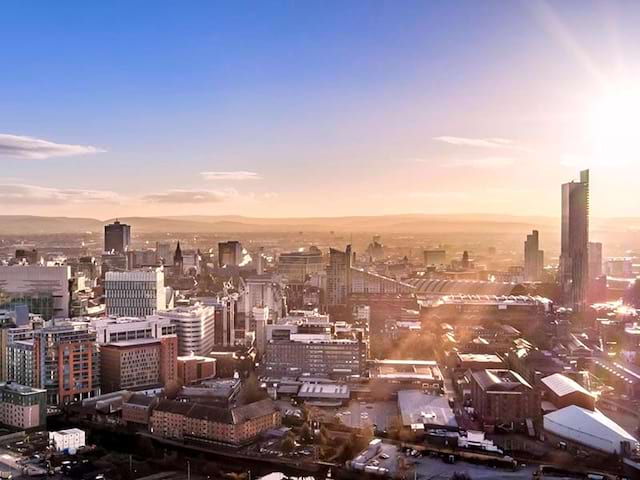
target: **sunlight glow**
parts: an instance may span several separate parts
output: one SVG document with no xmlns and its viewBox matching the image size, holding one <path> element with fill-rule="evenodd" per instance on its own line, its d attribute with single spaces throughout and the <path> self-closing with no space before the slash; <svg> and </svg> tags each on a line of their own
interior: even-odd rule
<svg viewBox="0 0 640 480">
<path fill-rule="evenodd" d="M 611 90 L 596 102 L 590 111 L 589 122 L 590 137 L 593 144 L 593 161 L 596 165 L 605 166 L 627 165 L 637 162 L 640 158 L 640 87 L 623 87 Z"/>
</svg>

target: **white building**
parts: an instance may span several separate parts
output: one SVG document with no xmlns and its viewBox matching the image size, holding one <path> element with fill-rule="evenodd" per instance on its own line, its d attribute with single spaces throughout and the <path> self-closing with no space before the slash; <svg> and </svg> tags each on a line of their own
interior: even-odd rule
<svg viewBox="0 0 640 480">
<path fill-rule="evenodd" d="M 107 317 L 93 318 L 89 319 L 90 329 L 96 332 L 96 340 L 98 344 L 102 344 L 140 339 L 155 338 L 157 339 L 176 334 L 176 327 L 169 318 L 153 316 L 144 318 L 132 317 Z"/>
<path fill-rule="evenodd" d="M 36 265 L 14 265 L 10 266 L 0 266 L 0 289 L 8 298 L 7 307 L 10 309 L 19 304 L 27 304 L 30 312 L 42 315 L 45 319 L 58 318 L 65 318 L 69 316 L 71 270 L 69 266 L 63 265 L 50 266 Z"/>
<path fill-rule="evenodd" d="M 597 410 L 591 411 L 575 405 L 571 405 L 543 416 L 543 424 L 544 430 L 559 437 L 605 453 L 618 454 L 623 453 L 623 446 L 626 442 L 631 450 L 636 450 L 638 441 L 633 436 L 612 420 Z"/>
<path fill-rule="evenodd" d="M 76 451 L 86 445 L 85 432 L 77 428 L 72 428 L 70 429 L 62 430 L 55 432 L 49 432 L 49 439 L 56 451 L 61 452 L 66 450 L 70 451 Z"/>
<path fill-rule="evenodd" d="M 159 312 L 155 315 L 149 318 L 149 320 L 167 320 L 175 326 L 177 337 L 178 335 L 178 353 L 180 356 L 197 355 L 207 355 L 215 349 L 215 334 L 214 334 L 216 314 L 216 310 L 215 306 L 206 306 L 200 303 L 194 305 L 177 307 L 170 310 Z"/>
<path fill-rule="evenodd" d="M 147 315 L 151 315 L 168 308 L 167 299 L 167 294 L 164 283 L 164 272 L 160 269 L 153 270 L 120 272 L 112 271 L 105 274 L 105 292 L 106 314 L 118 316 L 143 317 Z"/>
</svg>

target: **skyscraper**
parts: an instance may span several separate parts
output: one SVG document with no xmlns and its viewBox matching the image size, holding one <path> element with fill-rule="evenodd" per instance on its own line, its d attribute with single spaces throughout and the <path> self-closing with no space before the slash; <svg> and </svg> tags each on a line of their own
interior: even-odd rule
<svg viewBox="0 0 640 480">
<path fill-rule="evenodd" d="M 130 226 L 126 224 L 122 224 L 117 220 L 112 224 L 105 225 L 104 230 L 104 252 L 111 252 L 123 254 L 128 250 L 130 243 Z"/>
<path fill-rule="evenodd" d="M 588 249 L 589 237 L 589 170 L 585 170 L 580 173 L 580 182 L 573 181 L 562 185 L 562 218 L 560 268 L 560 278 L 565 304 L 573 307 L 575 311 L 584 311 L 586 304 L 589 273 Z"/>
<path fill-rule="evenodd" d="M 221 268 L 225 266 L 238 266 L 242 261 L 242 244 L 238 241 L 228 241 L 226 242 L 219 242 L 218 247 L 218 253 L 219 265 Z"/>
<path fill-rule="evenodd" d="M 602 276 L 603 272 L 603 247 L 602 243 L 598 242 L 589 242 L 588 245 L 589 274 L 589 279 L 592 280 Z"/>
<path fill-rule="evenodd" d="M 540 281 L 544 263 L 544 252 L 539 249 L 539 233 L 537 230 L 533 230 L 531 234 L 528 235 L 524 244 L 524 258 L 525 262 L 524 269 L 525 281 Z"/>
<path fill-rule="evenodd" d="M 346 304 L 347 298 L 350 294 L 352 255 L 351 245 L 347 245 L 345 252 L 330 248 L 329 263 L 327 270 L 327 306 L 333 306 L 342 305 Z"/>
</svg>

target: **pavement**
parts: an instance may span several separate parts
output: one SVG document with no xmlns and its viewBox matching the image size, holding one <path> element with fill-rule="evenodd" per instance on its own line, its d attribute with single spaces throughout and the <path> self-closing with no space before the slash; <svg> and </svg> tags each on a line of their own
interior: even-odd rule
<svg viewBox="0 0 640 480">
<path fill-rule="evenodd" d="M 416 479 L 429 480 L 448 480 L 454 472 L 463 472 L 468 473 L 473 480 L 525 479 L 530 480 L 538 467 L 535 465 L 522 467 L 515 471 L 506 470 L 479 465 L 472 464 L 460 461 L 453 464 L 445 463 L 441 458 L 427 456 L 423 456 L 415 460 L 416 474 Z"/>
</svg>

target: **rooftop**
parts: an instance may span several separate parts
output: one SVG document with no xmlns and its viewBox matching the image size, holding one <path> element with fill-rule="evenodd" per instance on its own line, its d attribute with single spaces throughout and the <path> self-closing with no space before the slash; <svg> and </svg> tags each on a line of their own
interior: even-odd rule
<svg viewBox="0 0 640 480">
<path fill-rule="evenodd" d="M 532 389 L 531 385 L 519 374 L 515 371 L 504 369 L 486 369 L 472 372 L 472 376 L 479 385 L 484 391 L 512 391 L 517 389 L 522 386 L 528 389 Z"/>
<path fill-rule="evenodd" d="M 457 424 L 454 413 L 451 408 L 446 397 L 426 394 L 419 390 L 403 390 L 398 392 L 398 406 L 402 417 L 402 421 L 405 426 L 411 426 L 415 428 L 424 428 L 425 425 L 432 426 L 440 426 L 448 428 L 457 428 Z"/>
<path fill-rule="evenodd" d="M 593 397 L 593 394 L 572 379 L 559 373 L 555 373 L 540 380 L 552 391 L 559 396 L 563 396 L 578 392 Z"/>
</svg>

